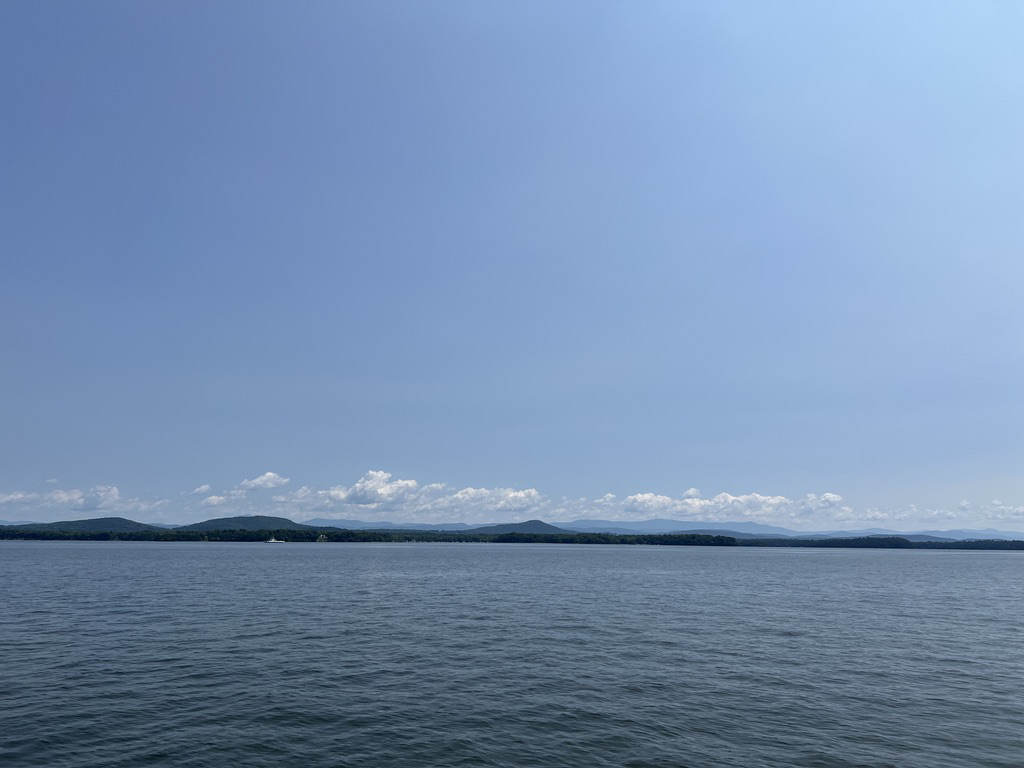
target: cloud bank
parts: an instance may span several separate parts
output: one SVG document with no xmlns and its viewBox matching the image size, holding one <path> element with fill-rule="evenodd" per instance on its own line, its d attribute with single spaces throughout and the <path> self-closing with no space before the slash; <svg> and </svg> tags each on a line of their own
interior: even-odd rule
<svg viewBox="0 0 1024 768">
<path fill-rule="evenodd" d="M 535 489 L 487 488 L 472 487 L 453 489 L 443 483 L 421 484 L 415 480 L 393 479 L 391 473 L 372 469 L 351 486 L 336 486 L 324 489 L 305 486 L 291 493 L 272 497 L 281 513 L 300 519 L 317 516 L 340 518 L 361 516 L 365 519 L 376 520 L 390 519 L 394 522 L 487 522 L 495 520 L 524 520 L 546 513 L 552 508 L 550 501 Z"/>
<path fill-rule="evenodd" d="M 219 490 L 208 482 L 179 493 L 176 503 L 164 498 L 128 497 L 113 485 L 97 485 L 87 489 L 55 489 L 0 492 L 0 520 L 54 520 L 80 517 L 125 516 L 144 521 L 185 523 L 215 517 L 251 514 L 281 515 L 300 521 L 316 517 L 414 523 L 476 523 L 509 522 L 538 518 L 553 522 L 592 518 L 625 522 L 662 518 L 713 523 L 736 521 L 750 521 L 802 530 L 854 529 L 859 527 L 926 528 L 979 527 L 997 525 L 1019 529 L 1024 523 L 1024 508 L 996 500 L 985 503 L 963 501 L 951 509 L 907 507 L 854 509 L 835 492 L 809 493 L 796 498 L 761 493 L 704 495 L 692 487 L 675 496 L 641 492 L 621 497 L 611 494 L 590 498 L 552 498 L 534 488 L 482 487 L 454 487 L 442 482 L 427 483 L 400 478 L 382 470 L 370 470 L 350 485 L 319 486 L 307 485 L 285 492 L 290 479 L 271 470 Z"/>
<path fill-rule="evenodd" d="M 42 492 L 22 491 L 0 492 L 0 512 L 9 517 L 9 509 L 22 515 L 52 518 L 52 512 L 64 511 L 78 513 L 91 517 L 134 515 L 147 515 L 171 503 L 168 499 L 145 499 L 134 497 L 124 497 L 117 486 L 100 485 L 87 489 L 58 489 Z M 43 511 L 42 516 L 35 513 Z"/>
<path fill-rule="evenodd" d="M 959 505 L 956 510 L 905 508 L 886 510 L 874 508 L 858 510 L 845 503 L 841 495 L 833 492 L 809 493 L 797 498 L 756 493 L 736 495 L 723 493 L 705 498 L 698 489 L 691 487 L 676 497 L 645 492 L 621 497 L 611 494 L 595 498 L 558 499 L 547 497 L 536 489 L 490 488 L 453 488 L 444 483 L 423 484 L 411 479 L 396 479 L 388 472 L 374 469 L 349 486 L 340 485 L 322 489 L 306 485 L 293 492 L 272 497 L 278 513 L 300 520 L 316 517 L 376 521 L 437 523 L 454 522 L 476 523 L 514 521 L 538 518 L 550 521 L 567 521 L 590 518 L 626 522 L 660 518 L 707 522 L 751 521 L 803 530 L 820 530 L 885 525 L 974 525 L 998 522 L 1024 524 L 1024 508 L 995 502 L 985 505 Z"/>
</svg>

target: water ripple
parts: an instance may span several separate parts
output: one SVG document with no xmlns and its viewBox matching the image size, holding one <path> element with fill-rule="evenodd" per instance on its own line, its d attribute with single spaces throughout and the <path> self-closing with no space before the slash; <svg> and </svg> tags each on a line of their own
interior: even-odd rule
<svg viewBox="0 0 1024 768">
<path fill-rule="evenodd" d="M 0 692 L 0 765 L 87 768 L 250 766 L 417 768 L 427 766 L 701 768 L 742 765 L 751 768 L 1019 768 L 1024 750 L 1024 702 L 1017 689 L 1024 670 L 1024 597 L 1019 587 L 1024 560 L 1017 552 L 834 551 L 525 545 L 299 545 L 0 542 L 0 576 L 5 598 L 0 630 L 4 667 Z"/>
</svg>

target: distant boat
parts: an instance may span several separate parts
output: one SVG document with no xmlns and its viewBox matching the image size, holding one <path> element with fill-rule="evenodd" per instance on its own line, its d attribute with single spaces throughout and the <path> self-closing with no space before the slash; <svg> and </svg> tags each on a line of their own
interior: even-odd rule
<svg viewBox="0 0 1024 768">
<path fill-rule="evenodd" d="M 288 543 L 284 541 L 276 539 L 275 537 L 271 537 L 270 539 L 265 542 L 266 543 Z"/>
</svg>

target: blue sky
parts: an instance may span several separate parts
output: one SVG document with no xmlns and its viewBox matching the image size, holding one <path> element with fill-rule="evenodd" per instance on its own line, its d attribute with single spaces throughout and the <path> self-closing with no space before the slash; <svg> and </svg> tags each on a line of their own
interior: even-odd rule
<svg viewBox="0 0 1024 768">
<path fill-rule="evenodd" d="M 580 517 L 737 516 L 803 527 L 982 525 L 1024 530 L 1024 409 L 1021 396 L 1024 263 L 1024 48 L 1018 43 L 1024 8 L 1017 3 L 613 2 L 10 2 L 0 5 L 2 124 L 0 332 L 0 519 L 63 519 L 100 511 L 146 520 L 184 521 L 237 512 L 396 519 L 499 520 L 574 512 Z"/>
</svg>

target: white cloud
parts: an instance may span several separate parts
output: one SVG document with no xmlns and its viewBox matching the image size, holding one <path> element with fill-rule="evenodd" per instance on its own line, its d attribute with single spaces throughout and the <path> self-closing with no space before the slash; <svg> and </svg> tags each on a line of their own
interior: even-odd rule
<svg viewBox="0 0 1024 768">
<path fill-rule="evenodd" d="M 566 521 L 584 518 L 595 518 L 626 522 L 660 517 L 696 521 L 719 522 L 747 520 L 799 527 L 830 523 L 853 515 L 853 510 L 843 504 L 843 498 L 835 493 L 810 494 L 798 499 L 758 494 L 733 495 L 725 493 L 702 499 L 698 490 L 692 487 L 679 498 L 649 492 L 634 494 L 621 499 L 610 493 L 593 499 L 550 499 L 535 489 L 489 488 L 468 487 L 456 490 L 442 483 L 423 485 L 412 479 L 394 479 L 388 471 L 372 470 L 350 486 L 338 486 L 322 489 L 305 486 L 292 493 L 274 496 L 278 512 L 302 519 L 316 516 L 400 522 L 493 522 L 537 518 Z"/>
<path fill-rule="evenodd" d="M 987 519 L 995 522 L 1004 521 L 1018 523 L 1024 522 L 1024 506 L 1017 506 L 1006 504 L 998 500 L 994 500 L 989 504 L 983 506 L 981 511 Z"/>
<path fill-rule="evenodd" d="M 537 514 L 549 504 L 536 489 L 476 488 L 451 489 L 444 483 L 421 484 L 414 480 L 392 479 L 391 473 L 372 469 L 350 486 L 335 486 L 323 490 L 305 486 L 290 494 L 274 496 L 280 512 L 301 517 L 323 516 L 344 517 L 362 517 L 373 520 L 432 522 L 487 522 L 499 519 L 526 519 Z"/>
<path fill-rule="evenodd" d="M 73 489 L 67 490 L 61 489 L 38 495 L 43 506 L 49 507 L 68 506 L 76 507 L 84 505 L 86 493 L 79 489 Z"/>
<path fill-rule="evenodd" d="M 416 480 L 391 480 L 391 474 L 383 471 L 371 470 L 349 488 L 339 486 L 329 489 L 327 493 L 335 500 L 357 505 L 368 506 L 391 503 L 403 499 L 407 500 L 423 493 L 418 491 L 419 485 Z"/>
<path fill-rule="evenodd" d="M 421 523 L 465 522 L 474 523 L 517 521 L 538 518 L 553 522 L 594 518 L 627 523 L 656 517 L 714 524 L 735 521 L 750 521 L 779 525 L 799 530 L 828 530 L 874 526 L 903 529 L 1004 527 L 1011 530 L 1024 524 L 1024 508 L 996 499 L 983 504 L 965 500 L 946 509 L 914 506 L 852 508 L 839 494 L 828 492 L 797 497 L 756 493 L 703 496 L 696 487 L 675 496 L 643 491 L 623 496 L 607 494 L 581 498 L 551 498 L 534 488 L 478 487 L 455 488 L 443 483 L 424 483 L 372 469 L 350 485 L 318 487 L 308 485 L 286 493 L 280 491 L 271 497 L 254 491 L 279 488 L 290 480 L 271 471 L 214 494 L 206 483 L 182 495 L 197 498 L 184 506 L 170 507 L 167 499 L 126 497 L 116 485 L 99 485 L 88 488 L 54 488 L 44 491 L 0 490 L 0 505 L 5 519 L 69 519 L 106 516 L 120 516 L 181 522 L 209 517 L 211 508 L 229 507 L 233 514 L 278 514 L 300 520 L 316 517 Z"/>
<path fill-rule="evenodd" d="M 33 501 L 39 498 L 41 494 L 30 492 L 18 491 L 0 494 L 0 504 L 12 504 L 21 503 L 29 501 Z"/>
<path fill-rule="evenodd" d="M 256 478 L 244 480 L 237 487 L 244 490 L 267 489 L 279 487 L 290 482 L 290 478 L 283 477 L 274 472 L 268 471 Z"/>
<path fill-rule="evenodd" d="M 832 519 L 853 511 L 842 504 L 842 497 L 834 493 L 810 494 L 798 499 L 754 493 L 739 495 L 722 493 L 710 498 L 702 498 L 698 490 L 692 487 L 679 498 L 646 492 L 630 495 L 620 502 L 613 497 L 606 496 L 599 500 L 601 518 L 625 522 L 653 518 L 663 518 L 711 522 L 752 521 L 784 525 L 809 523 L 816 519 Z"/>
<path fill-rule="evenodd" d="M 904 525 L 914 522 L 922 524 L 952 523 L 959 517 L 963 517 L 963 508 L 961 503 L 956 510 L 920 508 L 913 504 L 904 507 L 883 509 L 869 507 L 863 510 L 849 510 L 844 514 L 836 517 L 840 521 L 857 521 L 877 523 L 896 523 Z"/>
<path fill-rule="evenodd" d="M 49 478 L 44 481 L 47 484 L 55 484 L 59 481 L 58 480 L 57 478 Z"/>
<path fill-rule="evenodd" d="M 17 491 L 4 494 L 0 493 L 0 504 L 10 504 L 20 509 L 22 515 L 29 516 L 42 509 L 47 517 L 63 514 L 80 513 L 89 513 L 119 516 L 130 514 L 151 512 L 169 503 L 167 499 L 145 499 L 133 497 L 125 498 L 117 486 L 102 485 L 87 489 L 56 489 L 42 493 Z"/>
<path fill-rule="evenodd" d="M 553 499 L 534 489 L 466 487 L 458 490 L 443 483 L 422 484 L 416 480 L 396 478 L 386 471 L 372 469 L 352 484 L 320 488 L 308 486 L 272 498 L 277 507 L 263 512 L 287 515 L 299 520 L 315 517 L 427 523 L 456 522 L 470 523 L 516 521 L 537 518 L 554 521 L 594 518 L 626 523 L 654 518 L 713 523 L 747 521 L 784 526 L 799 530 L 825 530 L 886 523 L 904 529 L 943 522 L 946 527 L 975 527 L 987 521 L 1024 521 L 1024 509 L 995 502 L 979 507 L 969 503 L 950 510 L 915 507 L 854 509 L 841 496 L 833 491 L 796 497 L 756 493 L 738 494 L 720 493 L 705 499 L 697 488 L 689 488 L 678 497 L 641 491 L 621 498 L 611 493 L 591 498 Z"/>
</svg>

